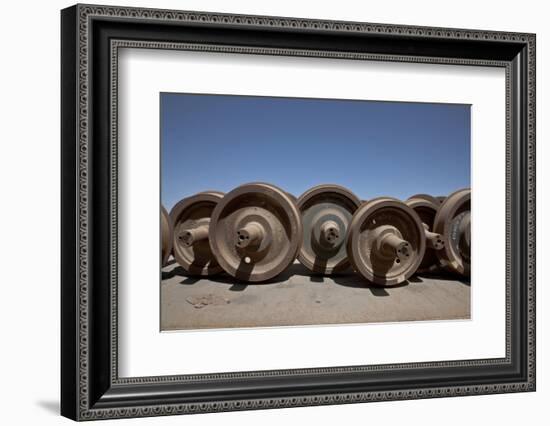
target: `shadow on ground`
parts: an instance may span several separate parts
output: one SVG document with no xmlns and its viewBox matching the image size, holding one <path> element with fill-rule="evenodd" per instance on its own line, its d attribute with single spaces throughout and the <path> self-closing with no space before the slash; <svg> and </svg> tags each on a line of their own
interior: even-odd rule
<svg viewBox="0 0 550 426">
<path fill-rule="evenodd" d="M 239 280 L 224 273 L 218 275 L 207 277 L 209 281 L 232 286 L 228 290 L 239 292 L 243 291 L 249 286 L 276 284 L 287 282 L 290 278 L 297 277 L 301 277 L 308 278 L 310 282 L 324 284 L 328 278 L 336 284 L 346 287 L 355 288 L 363 288 L 370 291 L 374 296 L 389 296 L 387 289 L 394 289 L 404 287 L 412 283 L 420 283 L 424 282 L 423 278 L 459 282 L 464 285 L 470 286 L 470 280 L 466 278 L 455 275 L 445 271 L 419 275 L 414 275 L 406 281 L 396 285 L 385 287 L 374 284 L 362 278 L 351 270 L 327 276 L 320 274 L 313 273 L 303 265 L 296 262 L 277 276 L 272 279 L 263 282 L 253 283 Z M 181 285 L 193 285 L 198 283 L 205 279 L 206 277 L 188 275 L 182 267 L 177 266 L 170 270 L 162 272 L 162 280 L 167 280 L 177 276 L 182 277 Z M 173 265 L 173 261 L 168 263 Z"/>
<path fill-rule="evenodd" d="M 51 401 L 37 401 L 36 404 L 38 406 L 51 414 L 59 415 L 60 413 L 60 408 L 59 401 L 49 400 Z"/>
<path fill-rule="evenodd" d="M 301 264 L 295 263 L 274 278 L 269 280 L 256 283 L 241 281 L 226 274 L 221 274 L 207 277 L 208 281 L 219 283 L 232 285 L 231 291 L 241 291 L 250 285 L 255 285 L 278 284 L 288 281 L 291 277 L 302 276 L 306 277 L 310 276 L 309 270 Z M 178 275 L 185 278 L 179 283 L 183 285 L 192 285 L 204 279 L 205 277 L 187 275 L 186 272 L 179 266 L 173 269 L 174 273 L 171 275 L 164 276 L 165 272 L 163 272 L 163 280 L 171 278 Z"/>
</svg>

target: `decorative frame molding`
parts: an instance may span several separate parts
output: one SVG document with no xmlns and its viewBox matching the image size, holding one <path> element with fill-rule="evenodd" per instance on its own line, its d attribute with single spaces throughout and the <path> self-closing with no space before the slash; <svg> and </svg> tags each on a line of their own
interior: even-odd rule
<svg viewBox="0 0 550 426">
<path fill-rule="evenodd" d="M 467 395 L 535 390 L 535 36 L 531 34 L 301 19 L 83 5 L 77 5 L 62 11 L 62 385 L 62 414 L 76 420 L 175 414 Z M 119 379 L 117 364 L 118 329 L 117 324 L 117 125 L 118 49 L 125 47 L 207 51 L 247 54 L 323 57 L 327 58 L 503 67 L 506 71 L 506 238 L 506 358 L 440 362 L 176 376 Z M 480 368 L 505 371 L 509 380 L 482 378 L 467 385 L 452 385 L 451 371 L 473 371 Z M 281 46 L 250 46 L 248 32 L 281 34 Z M 402 386 L 406 373 L 426 371 L 434 377 L 433 386 L 419 387 Z M 322 49 L 317 46 L 300 47 L 300 37 L 311 32 L 328 38 L 337 49 Z M 203 31 L 213 27 L 225 30 L 240 41 L 236 44 L 212 43 Z M 223 385 L 237 379 L 246 384 L 238 393 L 223 392 Z M 377 389 L 376 380 L 383 372 L 395 381 Z M 417 46 L 418 55 L 399 53 L 399 42 L 404 46 Z M 141 31 L 159 35 L 157 41 L 135 38 Z M 365 52 L 356 50 L 355 40 L 368 41 Z M 124 26 L 135 22 L 143 29 L 128 31 Z M 177 38 L 169 28 L 180 28 L 182 33 Z M 270 397 L 253 397 L 259 389 Z M 301 381 L 316 382 L 308 388 L 300 385 Z M 176 388 L 181 391 L 177 397 L 166 395 L 167 388 L 172 396 Z M 342 389 L 333 391 L 336 378 Z M 335 36 L 349 36 L 341 43 Z M 107 259 L 99 254 L 100 248 L 107 253 Z M 389 41 L 397 46 L 389 50 Z"/>
</svg>

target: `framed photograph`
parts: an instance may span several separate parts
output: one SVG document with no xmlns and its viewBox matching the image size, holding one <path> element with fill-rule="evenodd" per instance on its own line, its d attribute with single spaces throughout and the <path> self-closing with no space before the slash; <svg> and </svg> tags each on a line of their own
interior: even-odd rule
<svg viewBox="0 0 550 426">
<path fill-rule="evenodd" d="M 535 38 L 534 34 L 87 5 L 76 5 L 61 11 L 62 87 L 62 367 L 61 412 L 75 420 L 150 416 L 528 391 L 535 391 Z"/>
</svg>

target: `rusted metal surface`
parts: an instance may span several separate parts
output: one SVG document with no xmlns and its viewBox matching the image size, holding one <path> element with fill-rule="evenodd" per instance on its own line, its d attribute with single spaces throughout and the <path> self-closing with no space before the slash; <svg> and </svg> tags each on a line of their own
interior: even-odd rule
<svg viewBox="0 0 550 426">
<path fill-rule="evenodd" d="M 429 198 L 423 197 L 409 198 L 405 203 L 417 213 L 424 226 L 426 242 L 426 250 L 417 272 L 421 273 L 434 272 L 438 270 L 440 266 L 439 259 L 435 251 L 444 249 L 445 242 L 441 234 L 433 232 L 433 228 L 435 217 L 440 206 L 439 202 L 434 198 L 430 196 Z"/>
<path fill-rule="evenodd" d="M 161 206 L 161 262 L 162 266 L 166 265 L 169 257 L 172 252 L 172 235 L 173 231 L 172 224 L 168 213 L 164 206 Z"/>
<path fill-rule="evenodd" d="M 181 200 L 172 208 L 170 215 L 173 225 L 173 253 L 176 260 L 181 267 L 191 275 L 208 276 L 219 273 L 223 270 L 219 265 L 210 248 L 209 239 L 210 216 L 215 207 L 222 198 L 224 193 L 216 191 L 205 191 Z"/>
<path fill-rule="evenodd" d="M 352 192 L 338 185 L 320 185 L 310 189 L 299 197 L 297 204 L 301 214 L 304 231 L 302 245 L 298 257 L 299 261 L 311 271 L 327 275 L 348 269 L 350 265 L 347 258 L 346 243 L 348 230 L 351 219 L 361 202 Z"/>
<path fill-rule="evenodd" d="M 271 279 L 287 268 L 296 258 L 302 239 L 302 227 L 299 212 L 290 196 L 284 191 L 272 185 L 264 183 L 252 183 L 239 186 L 225 195 L 212 212 L 209 235 L 211 250 L 222 268 L 230 275 L 242 281 L 259 282 Z"/>
<path fill-rule="evenodd" d="M 355 271 L 374 284 L 385 286 L 397 285 L 407 280 L 418 268 L 424 256 L 426 245 L 423 225 L 418 215 L 413 209 L 397 199 L 386 197 L 382 197 L 373 199 L 359 207 L 353 216 L 350 226 L 347 244 L 347 250 L 350 261 Z"/>
<path fill-rule="evenodd" d="M 471 192 L 469 188 L 465 188 L 457 191 L 448 196 L 441 205 L 434 220 L 434 231 L 440 234 L 444 237 L 445 249 L 436 252 L 443 266 L 451 272 L 456 272 L 465 276 L 470 276 L 470 221 L 471 199 Z"/>
</svg>

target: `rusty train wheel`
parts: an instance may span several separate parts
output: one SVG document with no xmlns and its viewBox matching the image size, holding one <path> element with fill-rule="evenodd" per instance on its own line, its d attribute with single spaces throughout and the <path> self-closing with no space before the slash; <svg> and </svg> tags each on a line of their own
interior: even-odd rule
<svg viewBox="0 0 550 426">
<path fill-rule="evenodd" d="M 214 191 L 205 191 L 179 201 L 171 210 L 170 215 L 173 225 L 173 250 L 175 259 L 184 270 L 191 275 L 208 276 L 220 273 L 222 269 L 219 265 L 211 250 L 208 239 L 210 223 L 210 217 L 215 207 L 222 198 L 224 193 Z"/>
<path fill-rule="evenodd" d="M 327 275 L 348 269 L 349 263 L 346 248 L 347 235 L 352 216 L 362 202 L 350 191 L 338 185 L 320 185 L 310 189 L 300 196 L 297 202 L 297 206 L 301 214 L 304 231 L 302 245 L 298 257 L 299 261 L 311 271 Z"/>
<path fill-rule="evenodd" d="M 356 271 L 372 283 L 383 286 L 397 285 L 407 280 L 417 269 L 423 258 L 426 246 L 423 226 L 416 212 L 411 208 L 397 199 L 386 197 L 379 197 L 371 200 L 359 208 L 355 213 L 351 222 L 347 244 L 347 249 L 350 262 Z"/>
<path fill-rule="evenodd" d="M 259 282 L 268 280 L 276 276 L 294 262 L 302 240 L 302 226 L 299 213 L 293 201 L 286 192 L 272 185 L 261 183 L 252 183 L 239 186 L 225 195 L 213 211 L 210 229 L 210 246 L 221 267 L 230 275 L 240 280 L 251 282 Z"/>
<path fill-rule="evenodd" d="M 454 192 L 447 197 L 440 207 L 434 221 L 434 231 L 444 236 L 445 249 L 437 252 L 440 261 L 445 268 L 452 272 L 456 272 L 465 276 L 470 276 L 470 221 L 471 199 L 471 191 L 468 187 Z"/>
<path fill-rule="evenodd" d="M 433 231 L 434 220 L 440 205 L 436 198 L 432 201 L 422 198 L 410 198 L 405 203 L 414 210 L 418 215 L 425 228 L 426 244 L 426 250 L 423 258 L 418 268 L 417 272 L 421 273 L 432 272 L 438 269 L 439 265 L 439 259 L 437 256 L 436 251 L 444 249 L 444 241 L 443 236 L 434 232 Z"/>
<path fill-rule="evenodd" d="M 161 205 L 161 265 L 165 266 L 172 251 L 172 236 L 173 232 L 172 223 L 170 219 L 169 215 L 166 209 Z"/>
</svg>

